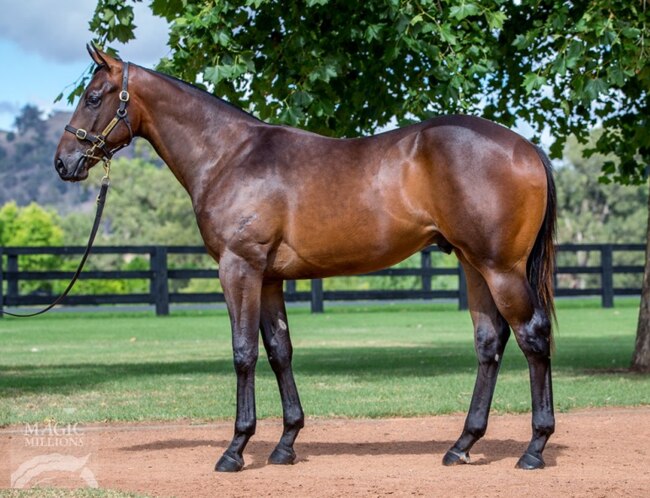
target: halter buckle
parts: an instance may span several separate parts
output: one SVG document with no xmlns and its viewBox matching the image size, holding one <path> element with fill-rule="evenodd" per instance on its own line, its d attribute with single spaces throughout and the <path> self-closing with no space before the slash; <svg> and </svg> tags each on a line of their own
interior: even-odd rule
<svg viewBox="0 0 650 498">
<path fill-rule="evenodd" d="M 128 91 L 126 90 L 122 90 L 119 95 L 119 100 L 123 102 L 128 102 L 130 98 L 130 95 Z"/>
<path fill-rule="evenodd" d="M 75 136 L 80 140 L 85 140 L 87 136 L 87 134 L 86 130 L 82 129 L 77 129 L 75 133 Z"/>
</svg>

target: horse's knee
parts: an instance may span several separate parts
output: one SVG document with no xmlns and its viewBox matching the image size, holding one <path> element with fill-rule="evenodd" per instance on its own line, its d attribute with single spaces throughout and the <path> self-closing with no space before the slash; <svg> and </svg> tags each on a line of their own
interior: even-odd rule
<svg viewBox="0 0 650 498">
<path fill-rule="evenodd" d="M 269 362 L 273 370 L 276 372 L 280 371 L 286 368 L 291 364 L 292 358 L 292 348 L 289 346 L 277 344 L 270 347 L 267 352 Z"/>
<path fill-rule="evenodd" d="M 475 336 L 475 346 L 478 359 L 480 364 L 498 362 L 503 351 L 509 335 L 509 329 L 507 325 L 498 329 L 491 324 L 479 324 L 476 329 Z"/>
<path fill-rule="evenodd" d="M 522 350 L 527 355 L 550 358 L 551 348 L 551 323 L 544 313 L 536 311 L 531 319 L 516 331 L 518 342 Z"/>
<path fill-rule="evenodd" d="M 277 373 L 289 367 L 292 361 L 293 351 L 291 343 L 287 333 L 287 327 L 285 321 L 279 320 L 279 325 L 272 335 L 265 341 L 265 345 L 267 352 L 268 360 L 273 370 Z"/>
<path fill-rule="evenodd" d="M 257 361 L 258 352 L 256 348 L 248 347 L 238 347 L 233 350 L 234 358 L 234 366 L 237 374 L 247 374 L 254 371 Z"/>
</svg>

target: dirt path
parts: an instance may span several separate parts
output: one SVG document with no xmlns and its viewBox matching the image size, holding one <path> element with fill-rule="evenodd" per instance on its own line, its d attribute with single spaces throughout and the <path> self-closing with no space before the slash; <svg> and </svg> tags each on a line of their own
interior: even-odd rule
<svg viewBox="0 0 650 498">
<path fill-rule="evenodd" d="M 462 415 L 406 419 L 360 420 L 309 420 L 296 445 L 298 459 L 295 465 L 286 467 L 267 465 L 266 460 L 281 432 L 281 421 L 261 421 L 245 455 L 245 471 L 235 474 L 214 473 L 212 467 L 232 435 L 232 423 L 139 425 L 122 425 L 58 428 L 59 434 L 25 435 L 24 427 L 0 430 L 3 457 L 0 466 L 2 487 L 13 485 L 52 485 L 75 487 L 96 483 L 101 487 L 165 496 L 288 496 L 305 497 L 336 496 L 533 496 L 650 497 L 650 406 L 632 409 L 606 409 L 557 414 L 557 430 L 545 452 L 547 469 L 529 472 L 516 470 L 514 465 L 527 444 L 530 431 L 530 416 L 492 416 L 487 436 L 474 447 L 471 465 L 448 468 L 441 465 L 441 458 L 461 430 L 464 419 Z M 67 458 L 68 471 L 53 471 Z"/>
</svg>

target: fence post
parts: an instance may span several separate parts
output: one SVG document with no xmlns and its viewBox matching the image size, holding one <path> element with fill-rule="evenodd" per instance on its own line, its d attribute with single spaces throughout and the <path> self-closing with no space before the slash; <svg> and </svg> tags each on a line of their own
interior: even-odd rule
<svg viewBox="0 0 650 498">
<path fill-rule="evenodd" d="M 469 306 L 468 305 L 467 287 L 466 278 L 462 265 L 459 262 L 458 267 L 458 274 L 459 304 L 459 310 L 467 310 Z"/>
<path fill-rule="evenodd" d="M 150 266 L 153 273 L 150 285 L 150 291 L 155 303 L 156 316 L 164 316 L 169 315 L 169 293 L 168 278 L 167 255 L 167 248 L 162 246 L 155 246 L 150 254 Z"/>
<path fill-rule="evenodd" d="M 422 290 L 425 292 L 430 292 L 432 288 L 432 283 L 431 274 L 427 271 L 431 269 L 431 254 L 430 250 L 422 250 L 421 253 L 421 264 L 422 274 L 421 278 L 422 286 Z"/>
<path fill-rule="evenodd" d="M 15 276 L 7 276 L 7 296 L 10 297 L 16 298 L 19 292 L 18 279 L 17 273 L 19 269 L 18 260 L 18 254 L 7 254 L 7 272 L 13 272 Z"/>
<path fill-rule="evenodd" d="M 602 308 L 612 308 L 614 304 L 613 268 L 613 252 L 611 243 L 601 246 L 601 265 L 602 271 L 601 276 L 602 298 Z"/>
<path fill-rule="evenodd" d="M 3 318 L 4 314 L 2 313 L 3 309 L 4 301 L 4 296 L 3 273 L 3 248 L 4 247 L 0 246 L 0 318 Z"/>
<path fill-rule="evenodd" d="M 324 310 L 323 282 L 322 279 L 311 279 L 311 313 L 322 313 Z"/>
</svg>

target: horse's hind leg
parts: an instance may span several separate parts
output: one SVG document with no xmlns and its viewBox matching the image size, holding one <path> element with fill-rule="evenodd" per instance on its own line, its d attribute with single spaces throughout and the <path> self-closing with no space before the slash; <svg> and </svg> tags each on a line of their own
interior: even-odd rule
<svg viewBox="0 0 650 498">
<path fill-rule="evenodd" d="M 487 285 L 481 274 L 463 260 L 459 254 L 467 279 L 468 295 L 470 310 L 474 327 L 475 347 L 478 360 L 478 371 L 471 403 L 461 436 L 454 445 L 445 455 L 443 459 L 443 465 L 451 465 L 469 462 L 469 451 L 476 441 L 484 435 L 487 427 L 489 412 L 503 354 L 510 333 L 510 329 L 507 323 L 498 311 Z"/>
<path fill-rule="evenodd" d="M 484 274 L 498 309 L 513 329 L 517 342 L 528 361 L 531 387 L 532 409 L 532 439 L 526 451 L 517 463 L 517 467 L 525 469 L 544 468 L 542 453 L 549 438 L 555 429 L 550 362 L 551 344 L 551 322 L 539 305 L 538 300 L 527 280 L 525 266 L 521 265 L 506 272 L 500 272 L 493 270 L 486 270 Z"/>
<path fill-rule="evenodd" d="M 265 284 L 262 291 L 261 328 L 263 340 L 270 364 L 276 376 L 280 392 L 283 411 L 283 419 L 284 429 L 280 441 L 268 459 L 270 464 L 292 464 L 296 457 L 293 447 L 296 438 L 300 430 L 304 425 L 304 416 L 291 367 L 292 355 L 292 346 L 290 337 L 281 281 Z"/>
</svg>

